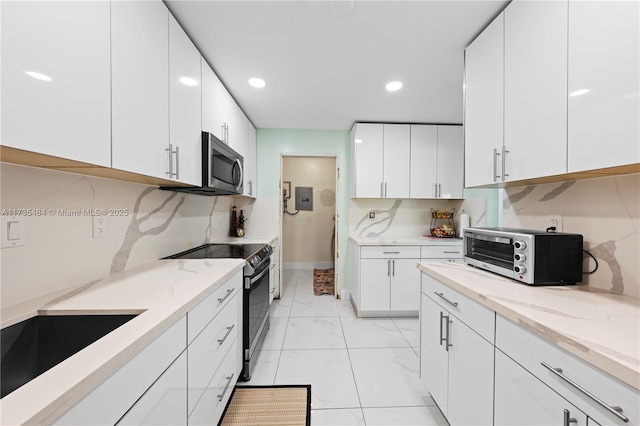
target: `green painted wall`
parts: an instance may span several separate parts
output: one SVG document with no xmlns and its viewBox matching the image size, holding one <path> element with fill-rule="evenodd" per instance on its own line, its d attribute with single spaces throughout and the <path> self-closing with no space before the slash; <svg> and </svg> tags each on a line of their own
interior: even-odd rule
<svg viewBox="0 0 640 426">
<path fill-rule="evenodd" d="M 336 156 L 337 166 L 340 172 L 337 184 L 337 191 L 336 198 L 338 219 L 338 242 L 337 246 L 339 258 L 336 267 L 336 272 L 338 276 L 338 284 L 340 288 L 349 288 L 346 284 L 347 273 L 348 219 L 350 168 L 350 132 L 346 130 L 310 130 L 288 129 L 257 129 L 257 178 L 258 184 L 257 197 L 263 198 L 279 199 L 280 193 L 281 155 L 332 156 Z M 279 221 L 279 214 L 277 210 L 271 220 Z"/>
</svg>

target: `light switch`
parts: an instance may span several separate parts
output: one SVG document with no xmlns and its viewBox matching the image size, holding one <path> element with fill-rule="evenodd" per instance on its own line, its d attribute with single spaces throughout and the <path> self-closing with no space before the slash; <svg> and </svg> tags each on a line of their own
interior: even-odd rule
<svg viewBox="0 0 640 426">
<path fill-rule="evenodd" d="M 7 224 L 7 238 L 9 241 L 13 241 L 20 240 L 21 232 L 21 225 L 19 221 L 8 221 Z"/>
<path fill-rule="evenodd" d="M 24 221 L 24 217 L 14 216 L 2 216 L 1 234 L 2 240 L 1 248 L 22 246 L 26 245 L 26 237 Z"/>
</svg>

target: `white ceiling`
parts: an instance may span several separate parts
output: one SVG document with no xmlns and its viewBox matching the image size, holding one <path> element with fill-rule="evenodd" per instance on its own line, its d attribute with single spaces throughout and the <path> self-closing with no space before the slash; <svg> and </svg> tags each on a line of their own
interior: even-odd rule
<svg viewBox="0 0 640 426">
<path fill-rule="evenodd" d="M 165 0 L 166 4 L 255 126 L 260 128 L 349 129 L 354 121 L 432 123 L 461 123 L 463 116 L 463 49 L 506 6 L 507 0 L 445 1 L 241 1 Z M 383 86 L 391 80 L 401 80 L 405 85 L 399 92 L 387 92 Z M 264 89 L 253 89 L 247 82 L 250 77 L 261 77 L 268 83 Z"/>
</svg>

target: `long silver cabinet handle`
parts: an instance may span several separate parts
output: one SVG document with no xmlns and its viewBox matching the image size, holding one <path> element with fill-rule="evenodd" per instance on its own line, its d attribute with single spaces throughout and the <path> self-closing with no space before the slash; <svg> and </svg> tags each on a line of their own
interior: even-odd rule
<svg viewBox="0 0 640 426">
<path fill-rule="evenodd" d="M 223 337 L 222 339 L 218 339 L 218 341 L 219 345 L 223 345 L 224 342 L 230 334 L 235 327 L 235 324 L 228 327 L 227 328 L 227 332 Z"/>
<path fill-rule="evenodd" d="M 225 395 L 228 389 L 235 374 L 234 372 L 231 376 L 226 377 L 227 381 L 227 383 L 222 393 L 217 395 L 219 401 L 221 401 L 224 399 L 224 395 Z"/>
<path fill-rule="evenodd" d="M 434 185 L 434 198 L 438 198 L 438 187 L 436 182 Z"/>
<path fill-rule="evenodd" d="M 388 277 L 392 276 L 390 274 L 390 264 L 391 260 L 388 260 L 388 269 L 387 273 L 388 271 L 387 275 Z"/>
<path fill-rule="evenodd" d="M 450 325 L 452 322 L 449 317 L 450 316 L 447 316 L 446 329 L 446 349 L 447 353 L 449 351 L 449 347 L 451 347 L 453 346 L 450 341 Z"/>
<path fill-rule="evenodd" d="M 176 179 L 179 179 L 180 171 L 180 161 L 179 150 L 179 146 L 176 146 L 175 153 L 175 165 L 176 163 L 175 170 L 175 175 Z"/>
<path fill-rule="evenodd" d="M 498 152 L 497 148 L 493 148 L 493 182 L 497 182 L 498 179 L 502 179 L 500 175 L 498 175 L 497 168 L 497 158 L 502 154 L 498 153 Z"/>
<path fill-rule="evenodd" d="M 458 305 L 458 303 L 450 300 L 443 295 L 443 293 L 434 292 L 435 294 L 448 303 L 454 307 L 457 307 Z"/>
<path fill-rule="evenodd" d="M 571 419 L 569 410 L 565 409 L 564 408 L 563 419 L 563 426 L 571 426 L 571 423 L 577 423 L 577 420 L 574 418 L 572 418 Z"/>
<path fill-rule="evenodd" d="M 232 292 L 233 294 L 234 289 L 229 289 L 224 297 L 220 298 L 218 298 L 218 302 L 221 303 L 225 301 L 231 294 Z"/>
<path fill-rule="evenodd" d="M 438 183 L 438 193 L 437 198 L 441 198 L 442 197 L 441 192 L 441 185 L 442 184 Z"/>
<path fill-rule="evenodd" d="M 462 252 L 458 251 L 443 251 L 443 253 L 445 253 L 458 254 Z"/>
<path fill-rule="evenodd" d="M 174 173 L 173 172 L 173 163 L 172 159 L 173 155 L 173 151 L 172 144 L 169 144 L 169 147 L 164 150 L 168 152 L 168 172 L 166 172 L 169 178 L 173 177 Z"/>
<path fill-rule="evenodd" d="M 395 277 L 395 260 L 391 260 L 392 264 L 392 276 Z"/>
<path fill-rule="evenodd" d="M 381 184 L 380 189 L 381 189 L 380 193 L 381 198 L 384 198 L 384 184 L 382 181 Z"/>
<path fill-rule="evenodd" d="M 400 254 L 400 251 L 383 251 L 383 254 Z"/>
<path fill-rule="evenodd" d="M 444 336 L 443 338 L 443 331 L 442 322 L 446 317 L 447 322 L 449 321 L 449 317 L 448 315 L 444 315 L 442 311 L 440 311 L 440 327 L 439 325 L 440 333 L 440 346 L 442 346 L 442 343 L 446 341 L 447 340 Z"/>
<path fill-rule="evenodd" d="M 507 147 L 503 145 L 502 150 L 502 174 L 503 180 L 507 180 L 505 179 L 510 176 L 506 172 L 506 154 L 510 153 L 508 152 L 510 151 L 505 148 Z"/>
<path fill-rule="evenodd" d="M 555 368 L 551 366 L 546 362 L 542 362 L 541 365 L 565 381 L 588 397 L 602 406 L 610 412 L 625 422 L 629 422 L 628 418 L 622 414 L 624 409 L 618 406 L 612 406 L 606 403 L 590 392 L 563 374 L 562 368 Z"/>
</svg>

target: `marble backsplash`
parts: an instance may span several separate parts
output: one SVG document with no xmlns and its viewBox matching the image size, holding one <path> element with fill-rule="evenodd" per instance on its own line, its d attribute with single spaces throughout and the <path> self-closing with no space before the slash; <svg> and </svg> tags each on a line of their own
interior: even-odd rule
<svg viewBox="0 0 640 426">
<path fill-rule="evenodd" d="M 502 202 L 502 226 L 535 229 L 546 229 L 547 215 L 562 215 L 562 232 L 583 234 L 585 248 L 598 259 L 599 267 L 593 275 L 584 275 L 584 285 L 640 298 L 640 174 L 631 174 L 618 176 L 522 187 L 508 188 L 504 190 L 505 196 Z M 585 270 L 592 270 L 596 264 L 585 255 Z"/>
<path fill-rule="evenodd" d="M 9 164 L 0 162 L 1 193 L 0 207 L 5 215 L 13 209 L 41 209 L 49 213 L 41 216 L 23 216 L 27 245 L 1 249 L 1 307 L 5 308 L 68 288 L 98 280 L 106 275 L 136 266 L 213 240 L 225 238 L 228 234 L 231 205 L 237 202 L 249 214 L 251 207 L 249 199 L 228 197 L 206 197 L 166 191 L 145 185 Z M 93 239 L 93 218 L 82 214 L 83 209 L 114 209 L 115 216 L 106 216 L 107 236 Z M 252 222 L 250 217 L 247 221 L 247 235 L 251 230 Z"/>
</svg>

